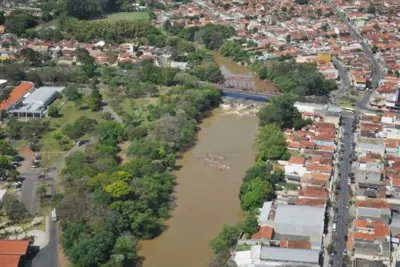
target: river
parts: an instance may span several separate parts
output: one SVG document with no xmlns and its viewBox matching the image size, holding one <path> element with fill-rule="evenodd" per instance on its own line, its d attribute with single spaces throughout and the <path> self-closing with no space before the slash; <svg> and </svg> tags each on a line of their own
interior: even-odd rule
<svg viewBox="0 0 400 267">
<path fill-rule="evenodd" d="M 177 184 L 175 188 L 176 205 L 171 217 L 166 223 L 168 229 L 157 238 L 140 242 L 140 256 L 144 257 L 144 267 L 206 267 L 212 258 L 212 251 L 208 242 L 221 231 L 223 224 L 231 224 L 242 220 L 243 216 L 238 198 L 239 190 L 245 172 L 254 162 L 253 144 L 258 128 L 258 120 L 255 114 L 258 107 L 248 109 L 249 103 L 243 100 L 235 100 L 224 98 L 228 103 L 239 102 L 243 104 L 235 105 L 224 104 L 214 111 L 212 115 L 201 123 L 196 146 L 184 154 L 182 159 L 177 163 L 183 167 L 176 172 Z M 255 78 L 258 89 L 269 90 L 276 90 L 273 86 L 254 77 L 248 69 L 227 58 L 215 53 L 215 59 L 220 66 L 222 72 L 226 77 L 239 76 Z M 224 169 L 219 169 L 215 162 L 219 162 Z"/>
<path fill-rule="evenodd" d="M 140 256 L 145 257 L 144 267 L 206 267 L 212 257 L 212 251 L 208 242 L 221 231 L 223 224 L 239 222 L 242 218 L 242 214 L 238 197 L 239 189 L 246 169 L 254 163 L 253 143 L 258 127 L 258 118 L 254 115 L 250 115 L 248 110 L 236 107 L 232 108 L 225 106 L 215 110 L 212 116 L 206 119 L 201 123 L 196 146 L 191 150 L 185 153 L 182 159 L 178 163 L 182 168 L 176 172 L 177 179 L 176 194 L 176 207 L 173 211 L 171 219 L 166 222 L 168 229 L 155 239 L 141 242 Z M 207 158 L 216 160 L 230 168 L 223 170 L 214 166 Z"/>
<path fill-rule="evenodd" d="M 220 67 L 222 73 L 226 78 L 231 77 L 249 77 L 253 78 L 256 89 L 270 91 L 274 91 L 279 92 L 280 90 L 268 81 L 262 80 L 255 75 L 246 67 L 239 64 L 233 60 L 229 58 L 223 56 L 217 52 L 214 52 L 214 58 L 216 62 Z"/>
</svg>

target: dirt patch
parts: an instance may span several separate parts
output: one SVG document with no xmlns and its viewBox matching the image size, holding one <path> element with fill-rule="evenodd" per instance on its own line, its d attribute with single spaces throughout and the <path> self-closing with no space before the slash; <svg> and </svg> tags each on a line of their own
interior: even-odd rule
<svg viewBox="0 0 400 267">
<path fill-rule="evenodd" d="M 58 246 L 59 263 L 59 267 L 66 267 L 71 266 L 71 265 L 67 257 L 64 255 L 62 246 L 60 243 Z"/>
<path fill-rule="evenodd" d="M 121 143 L 117 146 L 120 148 L 121 151 L 116 155 L 121 159 L 121 163 L 123 164 L 128 162 L 129 160 L 129 156 L 128 158 L 127 151 L 129 146 L 129 142 L 127 141 Z"/>
<path fill-rule="evenodd" d="M 33 153 L 31 149 L 27 146 L 23 146 L 19 151 L 19 155 L 25 159 L 21 162 L 19 163 L 22 164 L 18 167 L 18 171 L 21 172 L 26 172 L 30 170 L 30 166 L 32 165 L 32 157 Z"/>
</svg>

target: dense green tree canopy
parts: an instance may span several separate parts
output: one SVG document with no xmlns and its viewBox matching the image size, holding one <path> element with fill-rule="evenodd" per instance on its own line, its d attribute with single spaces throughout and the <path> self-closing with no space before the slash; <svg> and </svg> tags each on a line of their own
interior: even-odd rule
<svg viewBox="0 0 400 267">
<path fill-rule="evenodd" d="M 260 64 L 256 64 L 255 69 L 261 79 L 266 79 L 272 82 L 284 92 L 293 94 L 297 96 L 316 95 L 321 95 L 325 96 L 329 94 L 329 92 L 337 88 L 336 82 L 332 80 L 326 80 L 321 73 L 318 72 L 315 64 L 299 64 L 292 60 L 287 62 L 287 61 L 276 63 L 271 66 L 267 67 L 262 63 Z"/>
<path fill-rule="evenodd" d="M 25 33 L 26 30 L 30 28 L 35 27 L 37 24 L 37 20 L 30 14 L 26 12 L 18 10 L 14 11 L 12 11 L 6 18 L 5 23 L 7 27 L 8 28 L 6 28 L 8 32 L 14 33 L 19 35 Z"/>
<path fill-rule="evenodd" d="M 269 124 L 261 127 L 257 136 L 255 145 L 258 151 L 257 158 L 263 161 L 268 160 L 275 160 L 279 159 L 283 156 L 286 151 L 286 141 L 284 136 L 279 127 L 275 124 Z"/>
<path fill-rule="evenodd" d="M 266 105 L 259 111 L 258 116 L 260 120 L 260 125 L 263 126 L 272 123 L 279 125 L 283 129 L 288 128 L 292 128 L 299 129 L 306 125 L 310 121 L 304 121 L 302 118 L 300 113 L 294 105 L 295 101 L 295 98 L 290 96 L 284 96 L 272 99 L 270 104 Z"/>
</svg>

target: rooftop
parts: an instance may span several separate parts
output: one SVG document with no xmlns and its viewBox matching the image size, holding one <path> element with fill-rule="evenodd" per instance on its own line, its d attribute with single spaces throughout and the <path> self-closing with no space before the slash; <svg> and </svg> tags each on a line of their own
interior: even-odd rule
<svg viewBox="0 0 400 267">
<path fill-rule="evenodd" d="M 363 183 L 372 184 L 376 184 L 376 185 L 380 184 L 381 178 L 381 174 L 377 172 L 358 171 L 357 173 L 356 171 L 355 179 L 357 183 Z"/>
<path fill-rule="evenodd" d="M 18 86 L 14 88 L 7 99 L 2 101 L 0 104 L 0 110 L 6 110 L 11 107 L 19 100 L 30 90 L 34 88 L 34 84 L 30 82 L 22 81 Z"/>
<path fill-rule="evenodd" d="M 324 223 L 325 209 L 326 208 L 320 207 L 293 205 L 278 204 L 276 211 L 275 218 L 272 225 L 276 233 L 283 235 L 306 236 L 310 237 L 310 241 L 321 240 Z M 310 220 L 311 217 L 314 220 Z"/>
<path fill-rule="evenodd" d="M 20 256 L 25 254 L 27 250 L 29 243 L 29 241 L 25 240 L 0 240 L 0 255 L 18 255 Z"/>
<path fill-rule="evenodd" d="M 293 262 L 305 263 L 318 264 L 320 250 L 298 249 L 286 248 L 270 247 L 258 245 L 256 246 L 252 246 L 252 258 L 258 258 L 262 260 L 276 261 Z"/>
<path fill-rule="evenodd" d="M 27 95 L 20 106 L 13 110 L 15 112 L 32 112 L 39 111 L 45 107 L 54 95 L 55 94 L 60 92 L 65 88 L 63 87 L 40 87 Z"/>
<path fill-rule="evenodd" d="M 290 164 L 304 165 L 306 159 L 304 157 L 292 156 L 291 156 L 288 162 Z"/>
</svg>

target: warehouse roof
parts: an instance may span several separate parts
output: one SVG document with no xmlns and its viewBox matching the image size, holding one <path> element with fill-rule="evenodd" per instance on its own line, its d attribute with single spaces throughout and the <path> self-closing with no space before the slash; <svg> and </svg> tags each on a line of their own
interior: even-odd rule
<svg viewBox="0 0 400 267">
<path fill-rule="evenodd" d="M 32 92 L 27 94 L 25 98 L 22 102 L 21 106 L 20 106 L 13 110 L 15 112 L 32 112 L 39 111 L 42 109 L 44 109 L 46 104 L 48 104 L 49 100 L 55 96 L 53 95 L 60 92 L 66 87 L 40 87 Z"/>
<path fill-rule="evenodd" d="M 279 204 L 276 211 L 274 223 L 274 229 L 276 233 L 285 235 L 290 235 L 309 236 L 311 241 L 320 240 L 322 237 L 324 223 L 325 209 L 322 207 L 307 206 L 295 205 L 291 205 Z M 311 221 L 310 218 L 314 218 Z"/>
<path fill-rule="evenodd" d="M 263 260 L 275 261 L 294 262 L 318 264 L 320 250 L 298 249 L 272 247 L 262 246 L 260 250 L 260 259 Z M 252 249 L 253 251 L 253 247 L 257 247 L 258 246 L 253 246 Z M 256 251 L 259 248 L 255 248 Z"/>
</svg>

